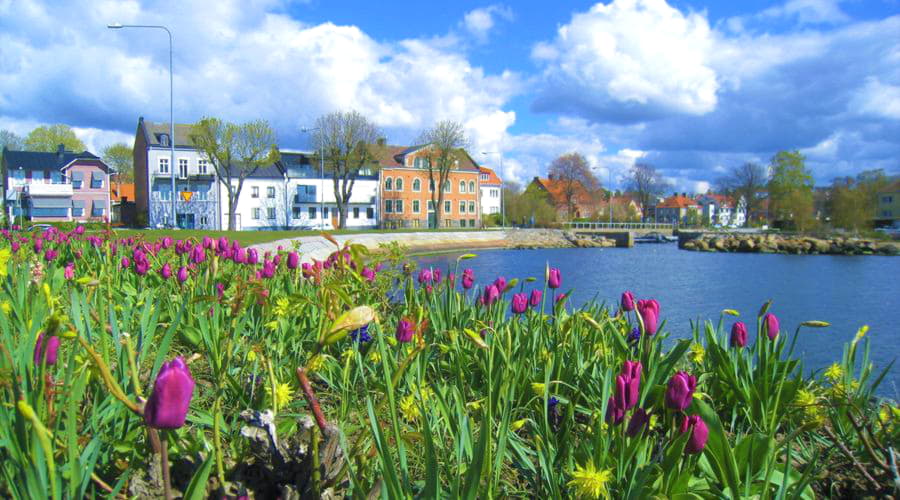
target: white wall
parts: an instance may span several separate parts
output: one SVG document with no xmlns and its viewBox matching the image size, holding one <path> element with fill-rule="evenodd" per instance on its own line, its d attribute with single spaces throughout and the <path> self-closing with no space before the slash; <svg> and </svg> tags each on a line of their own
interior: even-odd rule
<svg viewBox="0 0 900 500">
<path fill-rule="evenodd" d="M 482 213 L 481 211 L 482 216 L 494 213 L 500 213 L 501 207 L 500 186 L 484 185 L 480 185 L 480 202 Z"/>
</svg>

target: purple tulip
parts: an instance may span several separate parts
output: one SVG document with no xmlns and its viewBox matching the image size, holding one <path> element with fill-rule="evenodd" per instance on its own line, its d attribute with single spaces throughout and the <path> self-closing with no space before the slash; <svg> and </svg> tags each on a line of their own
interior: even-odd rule
<svg viewBox="0 0 900 500">
<path fill-rule="evenodd" d="M 183 267 L 180 267 L 177 273 L 177 278 L 180 283 L 184 283 L 189 277 L 189 273 L 186 267 L 182 266 Z"/>
<path fill-rule="evenodd" d="M 490 306 L 499 299 L 500 293 L 496 285 L 492 284 L 486 287 L 481 298 L 481 303 L 485 305 Z"/>
<path fill-rule="evenodd" d="M 550 268 L 549 273 L 548 280 L 547 284 L 549 288 L 554 289 L 558 289 L 561 285 L 561 274 L 559 268 Z"/>
<path fill-rule="evenodd" d="M 297 268 L 299 264 L 299 260 L 300 256 L 297 252 L 289 252 L 287 260 L 287 265 L 289 269 L 293 270 Z"/>
<path fill-rule="evenodd" d="M 626 435 L 630 437 L 634 437 L 640 434 L 648 428 L 650 418 L 648 413 L 642 408 L 637 408 L 632 414 L 630 421 L 626 430 Z"/>
<path fill-rule="evenodd" d="M 21 247 L 20 243 L 18 242 L 12 242 L 11 245 L 11 251 L 14 253 L 18 252 L 18 251 Z"/>
<path fill-rule="evenodd" d="M 432 271 L 429 269 L 421 269 L 418 274 L 418 281 L 420 285 L 426 284 L 432 281 L 433 277 Z"/>
<path fill-rule="evenodd" d="M 626 360 L 623 365 L 622 371 L 619 377 L 622 377 L 625 383 L 624 392 L 622 399 L 625 410 L 630 409 L 637 405 L 639 397 L 640 384 L 642 372 L 642 365 L 640 361 L 630 361 Z"/>
<path fill-rule="evenodd" d="M 163 238 L 162 243 L 162 248 L 165 249 L 171 248 L 173 244 L 173 240 L 171 237 L 167 236 Z"/>
<path fill-rule="evenodd" d="M 764 318 L 764 327 L 767 335 L 770 340 L 774 340 L 778 335 L 780 326 L 777 317 L 771 313 L 767 313 Z"/>
<path fill-rule="evenodd" d="M 535 289 L 531 291 L 529 298 L 529 305 L 536 308 L 540 305 L 542 298 L 542 291 Z"/>
<path fill-rule="evenodd" d="M 39 238 L 36 238 L 34 242 L 34 251 L 35 253 L 39 253 L 42 251 L 43 247 L 43 240 Z"/>
<path fill-rule="evenodd" d="M 275 266 L 278 266 L 280 264 L 281 258 L 282 257 L 281 254 L 278 254 L 274 256 L 272 262 L 273 262 Z"/>
<path fill-rule="evenodd" d="M 228 239 L 223 236 L 218 239 L 217 244 L 217 250 L 220 252 L 224 252 L 228 247 Z"/>
<path fill-rule="evenodd" d="M 58 256 L 58 252 L 56 250 L 52 249 L 48 249 L 45 253 L 44 257 L 47 262 L 51 262 L 52 261 Z"/>
<path fill-rule="evenodd" d="M 40 333 L 35 344 L 34 355 L 34 364 L 39 367 L 42 361 L 43 362 L 48 365 L 55 365 L 58 357 L 58 350 L 60 343 L 60 339 L 55 336 L 51 336 L 44 341 L 45 337 L 43 333 Z"/>
<path fill-rule="evenodd" d="M 708 427 L 699 415 L 693 415 L 689 416 L 685 416 L 680 427 L 680 433 L 692 431 L 685 447 L 685 454 L 696 454 L 701 452 L 705 447 L 708 437 Z"/>
<path fill-rule="evenodd" d="M 83 225 L 79 225 L 75 228 L 74 232 L 76 235 L 80 235 L 84 234 L 85 230 L 85 228 Z"/>
<path fill-rule="evenodd" d="M 246 262 L 251 265 L 255 265 L 258 263 L 259 259 L 258 251 L 255 249 L 251 248 L 247 250 L 247 260 Z"/>
<path fill-rule="evenodd" d="M 163 278 L 164 279 L 168 279 L 172 276 L 172 272 L 171 267 L 169 263 L 165 263 L 160 270 L 160 274 Z"/>
<path fill-rule="evenodd" d="M 234 262 L 238 264 L 242 264 L 246 263 L 248 259 L 247 250 L 243 248 L 239 248 L 238 250 L 233 253 L 232 258 Z"/>
<path fill-rule="evenodd" d="M 681 370 L 673 376 L 669 381 L 665 397 L 667 406 L 673 410 L 682 411 L 686 410 L 691 404 L 696 386 L 696 377 Z"/>
<path fill-rule="evenodd" d="M 150 266 L 149 262 L 146 259 L 141 261 L 136 261 L 134 269 L 136 274 L 140 276 L 144 276 L 149 272 Z"/>
<path fill-rule="evenodd" d="M 748 335 L 746 326 L 743 322 L 737 321 L 739 322 L 734 323 L 731 330 L 730 345 L 734 347 L 742 348 L 746 346 L 747 342 L 747 337 Z"/>
<path fill-rule="evenodd" d="M 474 284 L 474 271 L 470 268 L 468 268 L 463 271 L 462 278 L 462 287 L 467 290 L 472 288 Z"/>
<path fill-rule="evenodd" d="M 175 429 L 184 425 L 195 384 L 188 367 L 180 356 L 167 363 L 164 363 L 156 379 L 153 390 L 146 404 L 144 411 L 144 420 L 148 426 L 158 429 Z"/>
<path fill-rule="evenodd" d="M 264 264 L 262 272 L 262 276 L 265 278 L 272 278 L 274 275 L 277 269 L 275 261 L 270 261 L 266 260 Z"/>
<path fill-rule="evenodd" d="M 375 271 L 372 269 L 367 267 L 363 267 L 362 271 L 360 273 L 361 276 L 369 282 L 374 282 L 376 275 Z"/>
<path fill-rule="evenodd" d="M 415 330 L 415 326 L 412 321 L 406 319 L 402 319 L 397 323 L 396 334 L 396 339 L 400 342 L 410 342 L 414 336 Z"/>
<path fill-rule="evenodd" d="M 528 296 L 524 293 L 517 293 L 513 295 L 511 305 L 512 312 L 516 314 L 522 314 L 527 310 L 528 306 Z"/>
<path fill-rule="evenodd" d="M 648 300 L 639 300 L 637 303 L 637 310 L 641 317 L 644 327 L 645 333 L 652 336 L 656 333 L 659 316 L 659 303 L 655 300 L 652 299 Z"/>
<path fill-rule="evenodd" d="M 618 425 L 623 421 L 626 410 L 620 406 L 614 397 L 610 397 L 607 404 L 606 419 L 607 423 L 613 425 Z"/>
<path fill-rule="evenodd" d="M 224 296 L 225 287 L 224 283 L 218 282 L 215 286 L 218 297 L 221 298 Z"/>
<path fill-rule="evenodd" d="M 633 311 L 635 307 L 633 294 L 629 291 L 624 291 L 621 296 L 621 306 L 622 310 L 627 311 Z"/>
<path fill-rule="evenodd" d="M 433 281 L 435 284 L 439 284 L 441 282 L 442 276 L 442 271 L 439 269 L 433 269 L 432 273 Z"/>
<path fill-rule="evenodd" d="M 74 264 L 73 262 L 69 262 L 66 266 L 64 270 L 64 278 L 67 280 L 72 280 L 74 277 L 75 273 Z"/>
<path fill-rule="evenodd" d="M 503 294 L 506 290 L 507 282 L 504 277 L 498 277 L 493 283 L 497 289 L 497 291 L 501 294 Z"/>
</svg>

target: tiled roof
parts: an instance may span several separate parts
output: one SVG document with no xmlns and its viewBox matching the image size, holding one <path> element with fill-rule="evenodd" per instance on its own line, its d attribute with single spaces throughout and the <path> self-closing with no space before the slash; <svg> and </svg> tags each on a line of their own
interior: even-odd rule
<svg viewBox="0 0 900 500">
<path fill-rule="evenodd" d="M 657 208 L 675 208 L 682 209 L 680 208 L 699 207 L 698 203 L 694 200 L 690 198 L 685 196 L 678 195 L 666 198 L 663 202 L 658 205 L 657 204 Z"/>
<path fill-rule="evenodd" d="M 423 149 L 426 145 L 408 146 L 385 145 L 375 148 L 375 159 L 379 167 L 384 168 L 401 167 L 405 167 L 404 161 L 404 157 L 409 154 L 417 151 Z M 478 165 L 465 150 L 460 150 L 462 155 L 458 169 L 463 170 L 478 170 Z"/>
<path fill-rule="evenodd" d="M 480 166 L 479 169 L 482 174 L 488 174 L 488 180 L 482 180 L 481 183 L 483 185 L 493 185 L 500 186 L 502 183 L 502 181 L 492 169 L 486 167 Z"/>
<path fill-rule="evenodd" d="M 170 135 L 170 124 L 167 122 L 150 122 L 141 118 L 139 123 L 143 125 L 148 146 L 163 147 L 165 146 L 160 142 L 161 138 L 161 134 Z M 192 124 L 175 124 L 175 147 L 185 147 L 194 148 L 193 142 L 190 138 L 193 126 Z"/>
<path fill-rule="evenodd" d="M 533 182 L 537 182 L 551 197 L 556 204 L 562 204 L 567 203 L 566 191 L 568 182 L 559 179 L 539 178 L 536 177 Z M 574 180 L 574 201 L 577 203 L 588 204 L 594 201 L 590 195 L 580 182 Z"/>
<path fill-rule="evenodd" d="M 59 169 L 75 160 L 100 160 L 100 158 L 87 151 L 76 153 L 69 151 L 65 151 L 61 154 L 57 152 L 44 152 L 4 150 L 3 157 L 10 169 L 17 169 L 21 168 L 27 170 Z"/>
<path fill-rule="evenodd" d="M 133 183 L 126 183 L 120 184 L 112 181 L 110 192 L 111 199 L 114 201 L 120 201 L 123 196 L 128 200 L 135 201 L 135 187 Z"/>
</svg>

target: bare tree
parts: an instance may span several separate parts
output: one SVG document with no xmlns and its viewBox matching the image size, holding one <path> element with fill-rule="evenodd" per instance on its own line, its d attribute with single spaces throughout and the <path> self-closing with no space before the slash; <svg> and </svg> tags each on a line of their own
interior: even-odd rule
<svg viewBox="0 0 900 500">
<path fill-rule="evenodd" d="M 448 182 L 450 171 L 458 161 L 464 159 L 468 141 L 461 123 L 453 121 L 446 120 L 437 123 L 433 127 L 422 132 L 419 138 L 419 143 L 425 145 L 423 152 L 430 185 L 435 187 L 431 192 L 432 203 L 435 211 L 435 226 L 440 227 L 443 209 L 444 185 Z"/>
<path fill-rule="evenodd" d="M 228 206 L 228 230 L 233 231 L 236 226 L 235 210 L 245 179 L 255 173 L 259 167 L 276 162 L 279 158 L 276 135 L 269 123 L 263 120 L 250 121 L 243 124 L 228 123 L 216 118 L 206 117 L 193 126 L 190 137 L 197 149 L 204 153 L 216 172 L 218 180 L 225 186 Z"/>
<path fill-rule="evenodd" d="M 628 190 L 637 194 L 641 205 L 646 210 L 651 206 L 650 202 L 652 198 L 660 195 L 669 189 L 669 184 L 653 166 L 643 163 L 636 163 L 630 168 L 627 180 Z"/>
<path fill-rule="evenodd" d="M 760 204 L 759 194 L 764 190 L 768 182 L 768 172 L 764 166 L 751 162 L 747 162 L 740 166 L 732 168 L 728 174 L 717 181 L 717 185 L 720 190 L 731 195 L 737 203 L 742 196 L 744 200 L 747 214 L 745 218 L 745 225 L 749 225 L 751 218 L 751 214 L 755 213 Z"/>
<path fill-rule="evenodd" d="M 324 160 L 327 171 L 331 173 L 335 198 L 339 215 L 338 228 L 345 228 L 349 202 L 356 179 L 364 169 L 374 168 L 375 153 L 381 132 L 377 126 L 358 111 L 337 111 L 319 117 L 316 121 L 316 129 L 311 140 L 317 152 L 324 152 Z"/>
<path fill-rule="evenodd" d="M 567 207 L 567 212 L 570 218 L 575 211 L 579 197 L 594 197 L 595 193 L 600 187 L 600 183 L 592 172 L 586 158 L 578 152 L 561 155 L 553 161 L 549 168 L 549 173 L 552 178 L 560 182 Z"/>
</svg>

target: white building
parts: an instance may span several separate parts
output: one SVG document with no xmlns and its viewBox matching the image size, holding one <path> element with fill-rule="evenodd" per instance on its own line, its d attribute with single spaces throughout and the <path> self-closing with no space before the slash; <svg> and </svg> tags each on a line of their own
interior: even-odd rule
<svg viewBox="0 0 900 500">
<path fill-rule="evenodd" d="M 738 227 L 743 226 L 746 219 L 746 202 L 741 196 L 736 204 L 733 198 L 724 195 L 714 194 L 707 194 L 698 198 L 697 202 L 701 205 L 702 216 L 704 221 L 709 224 L 714 226 L 729 227 Z"/>
<path fill-rule="evenodd" d="M 479 178 L 480 192 L 480 201 L 482 220 L 486 215 L 495 214 L 501 213 L 501 197 L 502 181 L 491 168 L 479 166 L 480 174 Z"/>
</svg>

